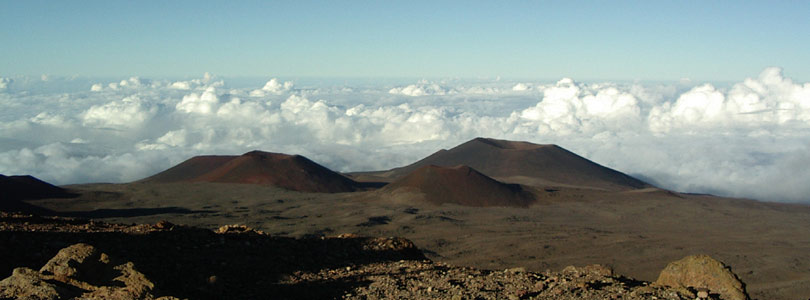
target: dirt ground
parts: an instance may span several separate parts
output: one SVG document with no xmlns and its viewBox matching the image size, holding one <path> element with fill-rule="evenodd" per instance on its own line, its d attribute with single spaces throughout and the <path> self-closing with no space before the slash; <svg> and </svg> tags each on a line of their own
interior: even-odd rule
<svg viewBox="0 0 810 300">
<path fill-rule="evenodd" d="M 75 185 L 66 187 L 80 194 L 77 198 L 33 200 L 28 203 L 70 215 L 124 223 L 155 223 L 160 220 L 214 229 L 226 224 L 244 224 L 276 236 L 296 237 L 353 233 L 366 236 L 396 236 L 411 239 L 430 259 L 455 265 L 489 269 L 524 267 L 529 271 L 559 270 L 569 265 L 605 264 L 612 266 L 617 273 L 652 282 L 668 262 L 693 254 L 707 254 L 729 265 L 747 285 L 748 292 L 755 299 L 802 299 L 810 295 L 810 206 L 759 202 L 702 195 L 684 195 L 653 189 L 624 192 L 610 192 L 573 188 L 542 191 L 538 202 L 528 208 L 502 207 L 479 208 L 445 204 L 440 206 L 414 200 L 407 195 L 367 192 L 331 194 L 294 192 L 266 186 L 239 184 L 204 183 L 153 184 L 147 183 Z"/>
</svg>

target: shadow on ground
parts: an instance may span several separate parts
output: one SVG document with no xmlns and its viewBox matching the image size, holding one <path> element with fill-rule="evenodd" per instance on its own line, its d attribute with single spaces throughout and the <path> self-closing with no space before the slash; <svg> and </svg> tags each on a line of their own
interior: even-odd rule
<svg viewBox="0 0 810 300">
<path fill-rule="evenodd" d="M 61 249 L 76 243 L 87 243 L 114 257 L 133 262 L 137 270 L 145 274 L 155 285 L 155 295 L 170 295 L 182 298 L 197 299 L 321 299 L 338 298 L 353 288 L 369 283 L 351 279 L 304 282 L 287 282 L 285 276 L 298 271 L 313 272 L 324 269 L 340 268 L 378 262 L 417 259 L 424 259 L 422 253 L 406 240 L 375 238 L 312 238 L 298 239 L 253 233 L 218 233 L 208 230 L 175 226 L 170 229 L 155 230 L 150 224 L 130 227 L 124 232 L 73 232 L 0 230 L 0 251 L 3 255 L 0 265 L 0 276 L 7 277 L 16 266 L 37 269 L 43 265 Z M 63 226 L 53 219 L 36 217 L 24 219 L 2 218 L 5 228 L 15 228 L 13 222 L 19 222 L 19 228 L 40 222 L 55 229 L 91 227 L 98 223 L 81 220 L 64 220 L 71 226 Z"/>
</svg>

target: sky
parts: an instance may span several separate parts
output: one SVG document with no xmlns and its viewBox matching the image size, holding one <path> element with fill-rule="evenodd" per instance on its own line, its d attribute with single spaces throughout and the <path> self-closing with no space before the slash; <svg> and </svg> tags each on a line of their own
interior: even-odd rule
<svg viewBox="0 0 810 300">
<path fill-rule="evenodd" d="M 155 174 L 196 155 L 235 155 L 257 150 L 303 155 L 338 172 L 384 170 L 409 164 L 441 149 L 451 148 L 478 136 L 558 145 L 594 161 L 669 190 L 773 201 L 810 203 L 810 55 L 807 13 L 810 2 L 708 1 L 515 1 L 511 2 L 327 1 L 252 2 L 148 1 L 0 1 L 0 147 L 0 175 L 31 175 L 55 184 L 134 181 Z"/>
<path fill-rule="evenodd" d="M 805 1 L 237 1 L 0 1 L 0 71 L 4 76 L 23 75 L 187 77 L 209 72 L 223 76 L 347 77 L 413 77 L 424 78 L 451 77 L 469 78 L 494 77 L 552 80 L 563 76 L 587 80 L 669 80 L 738 81 L 769 66 L 783 66 L 787 75 L 802 81 L 810 80 L 810 40 L 809 3 Z"/>
</svg>

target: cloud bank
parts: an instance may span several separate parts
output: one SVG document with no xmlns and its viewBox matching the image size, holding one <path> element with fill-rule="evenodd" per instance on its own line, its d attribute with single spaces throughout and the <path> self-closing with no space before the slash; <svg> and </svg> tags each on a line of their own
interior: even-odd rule
<svg viewBox="0 0 810 300">
<path fill-rule="evenodd" d="M 393 87 L 374 83 L 355 86 L 312 86 L 271 78 L 262 86 L 230 89 L 226 82 L 208 74 L 202 78 L 183 81 L 150 80 L 136 77 L 108 82 L 78 83 L 68 92 L 46 86 L 9 90 L 10 80 L 0 82 L 0 174 L 30 174 L 57 184 L 92 182 L 128 182 L 152 175 L 197 154 L 240 154 L 254 149 L 301 154 L 338 171 L 380 170 L 406 165 L 442 148 L 448 148 L 478 136 L 558 144 L 587 158 L 670 189 L 774 201 L 810 202 L 810 168 L 810 121 L 810 83 L 797 83 L 783 76 L 780 68 L 767 68 L 758 75 L 729 86 L 716 86 L 710 83 L 583 83 L 566 77 L 556 82 L 461 81 L 419 82 Z M 52 79 L 42 84 L 70 86 L 72 82 Z"/>
</svg>

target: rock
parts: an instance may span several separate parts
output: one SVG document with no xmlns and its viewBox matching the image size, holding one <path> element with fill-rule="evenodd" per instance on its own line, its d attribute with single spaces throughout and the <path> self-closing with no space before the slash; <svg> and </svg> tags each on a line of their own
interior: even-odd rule
<svg viewBox="0 0 810 300">
<path fill-rule="evenodd" d="M 37 272 L 27 268 L 17 268 L 10 277 L 0 281 L 0 298 L 35 299 L 63 299 L 76 297 L 83 299 L 153 299 L 152 291 L 154 284 L 141 273 L 135 269 L 133 262 L 117 263 L 106 254 L 87 244 L 80 243 L 62 249 Z"/>
<path fill-rule="evenodd" d="M 238 233 L 242 233 L 256 235 L 266 235 L 263 231 L 253 229 L 245 225 L 233 224 L 235 225 L 225 225 L 218 228 L 215 232 L 219 234 Z"/>
<path fill-rule="evenodd" d="M 114 270 L 119 271 L 121 275 L 113 279 L 125 285 L 124 289 L 128 292 L 139 297 L 149 294 L 155 286 L 143 273 L 135 270 L 133 262 L 127 262 L 125 263 L 114 267 Z"/>
<path fill-rule="evenodd" d="M 655 284 L 664 286 L 668 286 L 677 288 L 682 287 L 691 287 L 696 289 L 705 288 L 714 294 L 719 294 L 722 299 L 731 300 L 746 300 L 750 299 L 745 289 L 745 284 L 732 272 L 728 266 L 706 255 L 692 255 L 671 263 L 661 272 Z"/>
<path fill-rule="evenodd" d="M 40 269 L 40 273 L 47 275 L 52 275 L 57 281 L 67 282 L 72 277 L 85 276 L 98 277 L 99 269 L 103 267 L 102 257 L 100 252 L 94 247 L 90 245 L 79 243 L 60 250 L 56 255 L 52 258 Z M 93 282 L 98 280 L 82 280 L 84 281 Z"/>
<path fill-rule="evenodd" d="M 162 221 L 157 222 L 155 226 L 156 228 L 161 229 L 170 229 L 175 226 L 174 225 L 174 224 L 165 220 L 160 220 Z"/>
<path fill-rule="evenodd" d="M 608 277 L 613 276 L 613 272 L 612 268 L 607 266 L 596 264 L 592 265 L 586 266 L 583 269 L 585 273 L 586 273 L 593 276 L 601 276 Z"/>
<path fill-rule="evenodd" d="M 42 278 L 41 274 L 34 270 L 27 268 L 15 268 L 10 277 L 0 281 L 0 298 L 23 299 L 60 299 L 60 296 L 70 293 L 64 289 L 60 288 L 53 284 L 47 282 Z"/>
<path fill-rule="evenodd" d="M 534 286 L 537 291 L 541 291 L 545 289 L 545 284 L 541 281 L 537 281 L 534 285 Z"/>
<path fill-rule="evenodd" d="M 342 233 L 344 234 L 337 235 L 336 238 L 346 239 L 355 238 L 359 238 L 360 236 L 356 234 L 350 233 Z"/>
<path fill-rule="evenodd" d="M 581 276 L 581 270 L 577 268 L 574 266 L 567 266 L 560 272 L 568 276 L 577 277 Z"/>
</svg>

